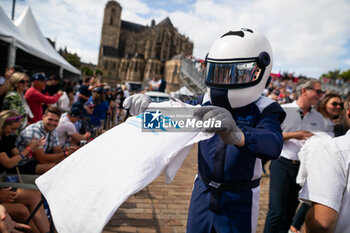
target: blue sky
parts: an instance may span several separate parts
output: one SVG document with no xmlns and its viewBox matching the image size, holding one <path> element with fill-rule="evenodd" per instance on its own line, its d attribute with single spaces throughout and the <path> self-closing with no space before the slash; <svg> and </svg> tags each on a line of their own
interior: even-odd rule
<svg viewBox="0 0 350 233">
<path fill-rule="evenodd" d="M 118 0 L 123 10 L 121 19 L 145 25 L 149 24 L 153 18 L 157 23 L 169 16 L 173 24 L 179 32 L 188 36 L 194 44 L 193 56 L 200 58 L 204 58 L 214 40 L 227 31 L 247 27 L 261 32 L 268 37 L 272 45 L 274 56 L 273 72 L 286 71 L 317 78 L 323 73 L 336 69 L 346 70 L 350 68 L 350 0 L 211 0 Z M 16 13 L 17 18 L 27 5 L 31 6 L 34 15 L 44 35 L 57 42 L 56 49 L 66 46 L 70 52 L 77 52 L 84 62 L 97 62 L 103 13 L 106 0 L 17 0 Z M 12 0 L 0 0 L 0 5 L 10 16 L 11 12 Z"/>
<path fill-rule="evenodd" d="M 185 11 L 189 11 L 194 3 L 197 1 L 193 0 L 166 0 L 168 1 L 161 0 L 151 0 L 153 1 L 142 0 L 143 3 L 154 9 L 161 9 L 170 12 L 174 12 L 178 10 Z M 150 14 L 144 16 L 148 17 L 152 17 L 152 16 L 151 12 Z"/>
</svg>

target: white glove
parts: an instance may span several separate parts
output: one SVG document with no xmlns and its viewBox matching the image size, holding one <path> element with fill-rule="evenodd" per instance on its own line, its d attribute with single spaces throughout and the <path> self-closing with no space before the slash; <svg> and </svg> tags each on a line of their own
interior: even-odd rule
<svg viewBox="0 0 350 233">
<path fill-rule="evenodd" d="M 217 121 L 221 121 L 221 127 L 216 128 L 215 125 L 211 126 L 211 125 L 207 128 L 203 128 L 203 131 L 208 132 L 213 132 L 217 133 L 220 137 L 226 144 L 237 145 L 240 141 L 243 135 L 242 131 L 238 128 L 230 112 L 224 108 L 215 106 L 204 106 L 195 110 L 194 115 L 200 120 L 205 121 L 213 117 Z"/>
<path fill-rule="evenodd" d="M 148 95 L 142 94 L 137 94 L 130 96 L 125 99 L 123 104 L 123 108 L 128 109 L 129 109 L 129 113 L 133 116 L 139 115 L 140 114 L 144 112 L 152 101 L 150 97 Z"/>
</svg>

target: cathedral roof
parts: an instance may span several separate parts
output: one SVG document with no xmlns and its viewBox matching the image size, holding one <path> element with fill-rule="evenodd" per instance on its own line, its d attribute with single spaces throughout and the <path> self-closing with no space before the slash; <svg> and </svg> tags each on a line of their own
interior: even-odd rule
<svg viewBox="0 0 350 233">
<path fill-rule="evenodd" d="M 146 27 L 142 25 L 126 21 L 122 20 L 121 27 L 122 29 L 131 30 L 137 32 L 139 32 L 145 29 Z"/>
<path fill-rule="evenodd" d="M 157 26 L 163 26 L 170 27 L 174 27 L 169 17 L 166 17 L 165 19 L 160 22 Z"/>
</svg>

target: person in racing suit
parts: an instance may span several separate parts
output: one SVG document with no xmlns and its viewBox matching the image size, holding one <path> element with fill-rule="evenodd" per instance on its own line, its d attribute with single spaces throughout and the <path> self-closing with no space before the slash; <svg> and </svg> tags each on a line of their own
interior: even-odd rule
<svg viewBox="0 0 350 233">
<path fill-rule="evenodd" d="M 259 184 L 262 171 L 261 159 L 276 159 L 280 154 L 283 144 L 282 131 L 280 125 L 285 117 L 285 113 L 277 102 L 260 95 L 268 84 L 272 63 L 272 51 L 269 41 L 261 34 L 248 29 L 243 29 L 239 31 L 229 31 L 215 41 L 206 58 L 206 78 L 207 92 L 195 100 L 186 102 L 193 105 L 201 104 L 203 106 L 195 111 L 194 115 L 203 121 L 213 118 L 222 122 L 221 127 L 207 127 L 202 130 L 209 132 L 215 132 L 214 136 L 198 143 L 198 174 L 195 180 L 188 214 L 187 233 L 224 233 L 229 232 L 240 233 L 255 232 L 259 211 Z M 124 106 L 133 115 L 137 115 L 144 111 L 151 101 L 147 95 L 137 94 L 125 99 Z"/>
</svg>

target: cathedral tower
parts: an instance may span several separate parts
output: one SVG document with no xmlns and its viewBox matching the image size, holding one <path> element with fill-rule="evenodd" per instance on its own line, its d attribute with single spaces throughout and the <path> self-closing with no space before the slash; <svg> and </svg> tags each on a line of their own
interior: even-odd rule
<svg viewBox="0 0 350 233">
<path fill-rule="evenodd" d="M 113 0 L 109 0 L 105 6 L 104 13 L 101 36 L 98 62 L 98 66 L 101 70 L 104 78 L 112 79 L 120 82 L 129 81 L 146 83 L 155 76 L 164 76 L 165 72 L 165 63 L 176 55 L 182 54 L 184 56 L 192 54 L 193 44 L 187 37 L 179 33 L 172 23 L 169 16 L 157 24 L 153 19 L 150 26 L 138 24 L 121 19 L 122 8 L 119 3 Z M 169 85 L 173 84 L 169 80 Z"/>
<path fill-rule="evenodd" d="M 110 0 L 106 5 L 104 12 L 104 16 L 101 35 L 99 54 L 99 60 L 98 62 L 100 67 L 103 67 L 102 57 L 107 54 L 114 57 L 118 57 L 118 51 L 120 34 L 121 28 L 121 13 L 122 9 L 119 3 L 113 0 Z"/>
</svg>

